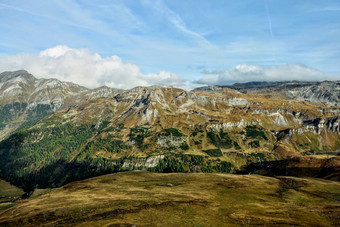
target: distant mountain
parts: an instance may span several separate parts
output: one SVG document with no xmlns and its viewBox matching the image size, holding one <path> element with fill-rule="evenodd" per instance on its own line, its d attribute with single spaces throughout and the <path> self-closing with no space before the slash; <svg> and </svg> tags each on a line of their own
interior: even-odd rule
<svg viewBox="0 0 340 227">
<path fill-rule="evenodd" d="M 321 102 L 326 103 L 332 106 L 340 106 L 340 81 L 325 81 L 321 82 L 309 81 L 280 81 L 278 82 L 258 82 L 236 83 L 232 85 L 228 86 L 211 86 L 196 88 L 195 91 L 202 91 L 211 92 L 215 91 L 219 89 L 226 89 L 224 88 L 234 89 L 243 93 L 252 94 L 268 94 L 272 95 L 276 97 L 280 96 L 287 99 L 293 99 L 309 101 L 316 103 L 320 103 Z"/>
<path fill-rule="evenodd" d="M 318 91 L 329 87 L 336 91 L 338 82 L 326 82 L 305 85 L 293 85 L 301 82 L 287 82 L 269 86 L 262 84 L 261 88 L 205 87 L 191 91 L 170 87 L 138 87 L 128 90 L 117 90 L 106 87 L 88 89 L 77 85 L 56 80 L 36 79 L 25 71 L 1 74 L 1 86 L 2 96 L 0 108 L 9 118 L 2 117 L 2 125 L 1 138 L 9 137 L 0 143 L 0 177 L 29 191 L 37 187 L 52 187 L 59 186 L 71 181 L 113 172 L 137 169 L 145 169 L 158 172 L 227 172 L 248 171 L 266 174 L 282 174 L 288 172 L 283 171 L 285 162 L 281 162 L 278 172 L 262 171 L 261 167 L 269 166 L 276 161 L 287 160 L 298 157 L 298 164 L 289 162 L 289 168 L 300 168 L 304 171 L 289 171 L 297 175 L 318 176 L 335 180 L 340 178 L 338 155 L 340 151 L 340 109 L 338 103 L 317 102 L 316 98 L 310 102 L 297 98 L 289 97 L 281 90 L 309 89 Z M 9 86 L 20 87 L 17 93 L 10 93 L 11 89 L 5 90 Z M 325 170 L 328 174 L 314 174 Z M 312 159 L 303 159 L 304 155 Z M 310 100 L 312 95 L 307 95 Z"/>
</svg>

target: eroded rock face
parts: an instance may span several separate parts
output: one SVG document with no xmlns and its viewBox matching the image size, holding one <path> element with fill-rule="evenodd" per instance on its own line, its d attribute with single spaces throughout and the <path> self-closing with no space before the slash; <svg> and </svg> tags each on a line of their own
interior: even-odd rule
<svg viewBox="0 0 340 227">
<path fill-rule="evenodd" d="M 340 131 L 340 121 L 339 117 L 330 117 L 332 118 L 328 118 L 324 119 L 318 118 L 308 121 L 304 121 L 303 124 L 305 126 L 310 126 L 314 127 L 316 133 L 317 131 L 318 135 L 324 129 L 339 133 Z"/>
<path fill-rule="evenodd" d="M 126 169 L 133 169 L 131 168 L 138 169 L 139 167 L 146 168 L 153 168 L 157 166 L 159 164 L 160 160 L 164 159 L 165 156 L 163 155 L 155 155 L 157 156 L 153 156 L 146 158 L 138 158 L 133 160 L 127 161 L 124 162 L 122 167 Z"/>
<path fill-rule="evenodd" d="M 290 129 L 289 128 L 278 132 L 277 135 L 281 134 L 281 135 L 285 134 L 286 135 L 291 135 L 295 134 L 299 135 L 308 132 L 315 134 L 320 134 L 323 130 L 332 132 L 336 133 L 340 133 L 340 121 L 339 117 L 332 117 L 330 118 L 324 118 L 326 119 L 318 118 L 308 121 L 304 121 L 301 127 Z"/>
<path fill-rule="evenodd" d="M 249 103 L 246 99 L 242 98 L 231 98 L 227 100 L 228 105 L 233 106 L 244 106 L 248 104 Z"/>
<path fill-rule="evenodd" d="M 248 122 L 242 119 L 238 122 L 224 122 L 219 124 L 215 124 L 213 123 L 207 126 L 207 130 L 211 130 L 220 131 L 221 129 L 224 130 L 230 130 L 234 128 L 242 129 L 246 127 L 248 125 L 261 125 L 261 122 L 255 120 L 251 122 Z"/>
<path fill-rule="evenodd" d="M 290 92 L 291 97 L 300 100 L 307 100 L 313 102 L 323 102 L 327 103 L 332 106 L 339 106 L 340 104 L 340 82 L 336 82 L 336 83 L 328 81 L 326 81 L 310 86 L 301 88 L 297 88 L 291 91 Z"/>
<path fill-rule="evenodd" d="M 183 144 L 186 140 L 186 137 L 182 136 L 183 137 L 169 136 L 159 136 L 157 142 L 158 145 L 162 147 L 166 147 L 173 146 L 178 147 Z"/>
</svg>

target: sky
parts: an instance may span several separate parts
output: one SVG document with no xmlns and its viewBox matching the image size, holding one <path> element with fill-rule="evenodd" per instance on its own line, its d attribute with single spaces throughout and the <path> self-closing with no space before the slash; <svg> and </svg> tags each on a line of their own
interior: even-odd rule
<svg viewBox="0 0 340 227">
<path fill-rule="evenodd" d="M 240 1 L 230 0 L 93 0 L 0 0 L 0 71 L 7 71 L 25 69 L 39 78 L 56 78 L 77 83 L 91 88 L 105 85 L 118 88 L 128 88 L 153 85 L 182 87 L 187 89 L 207 85 L 224 85 L 238 82 L 292 80 L 340 80 L 340 0 L 244 0 Z"/>
</svg>

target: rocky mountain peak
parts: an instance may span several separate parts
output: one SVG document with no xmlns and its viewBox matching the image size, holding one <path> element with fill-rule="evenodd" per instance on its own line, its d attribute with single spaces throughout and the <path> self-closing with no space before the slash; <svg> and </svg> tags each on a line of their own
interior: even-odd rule
<svg viewBox="0 0 340 227">
<path fill-rule="evenodd" d="M 8 71 L 1 73 L 0 74 L 0 83 L 3 83 L 8 82 L 17 78 L 22 78 L 28 81 L 33 81 L 37 79 L 33 76 L 33 75 L 29 73 L 25 70 L 20 70 L 16 71 Z"/>
</svg>

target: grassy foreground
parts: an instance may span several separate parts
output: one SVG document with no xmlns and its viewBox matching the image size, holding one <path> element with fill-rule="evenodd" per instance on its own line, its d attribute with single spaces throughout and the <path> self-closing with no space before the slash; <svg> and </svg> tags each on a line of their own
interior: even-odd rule
<svg viewBox="0 0 340 227">
<path fill-rule="evenodd" d="M 14 186 L 9 184 L 8 182 L 1 180 L 0 181 L 0 213 L 13 206 L 16 205 L 16 201 L 21 198 L 21 197 L 24 193 L 23 190 Z"/>
<path fill-rule="evenodd" d="M 147 172 L 126 172 L 107 175 L 71 183 L 42 195 L 35 196 L 30 199 L 21 201 L 19 205 L 15 206 L 0 214 L 0 226 L 35 226 L 39 225 L 52 226 L 210 226 L 265 225 L 269 226 L 276 225 L 328 226 L 340 225 L 340 183 L 325 180 L 308 178 L 280 177 L 274 178 L 253 175 L 247 175 L 184 173 L 158 174 Z"/>
</svg>

